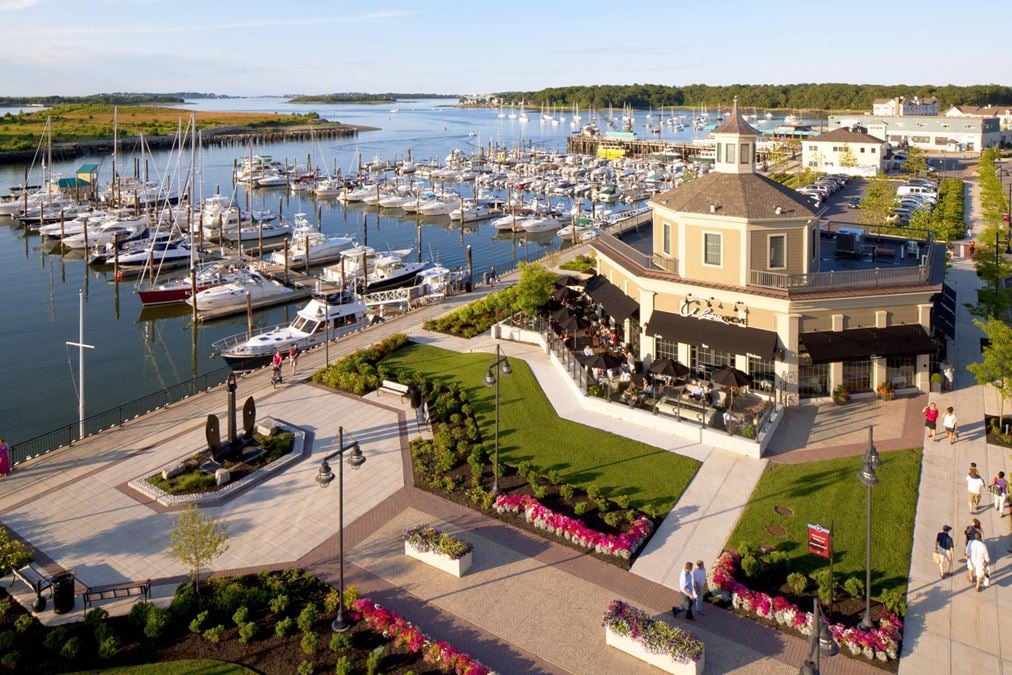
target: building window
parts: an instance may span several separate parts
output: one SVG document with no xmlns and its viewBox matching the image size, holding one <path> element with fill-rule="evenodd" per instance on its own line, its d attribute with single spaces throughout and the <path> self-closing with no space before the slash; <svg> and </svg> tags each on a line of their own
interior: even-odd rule
<svg viewBox="0 0 1012 675">
<path fill-rule="evenodd" d="M 662 338 L 657 338 L 655 344 L 656 358 L 667 358 L 675 361 L 679 361 L 678 350 L 679 342 L 667 340 Z"/>
<path fill-rule="evenodd" d="M 809 165 L 809 166 L 813 167 L 817 167 L 818 165 L 818 161 L 814 160 L 810 160 Z"/>
<path fill-rule="evenodd" d="M 897 388 L 910 387 L 915 386 L 916 364 L 916 357 L 912 356 L 910 357 L 890 357 L 886 359 L 886 379 Z"/>
<path fill-rule="evenodd" d="M 710 348 L 711 347 L 692 345 L 691 349 L 690 368 L 697 378 L 708 380 L 716 371 L 724 367 L 733 366 L 735 362 L 735 357 L 733 353 Z"/>
<path fill-rule="evenodd" d="M 773 235 L 769 237 L 769 269 L 781 269 L 786 267 L 786 256 L 785 251 L 786 239 L 786 235 Z"/>
<path fill-rule="evenodd" d="M 911 136 L 910 141 L 913 143 L 930 143 L 930 136 Z"/>
<path fill-rule="evenodd" d="M 753 356 L 748 356 L 748 362 L 749 374 L 753 377 L 754 385 L 757 390 L 771 392 L 776 381 L 775 366 L 775 362 L 766 361 L 759 357 Z"/>
<path fill-rule="evenodd" d="M 860 153 L 865 153 L 866 149 L 867 148 L 861 147 L 860 149 Z"/>
<path fill-rule="evenodd" d="M 817 257 L 817 252 L 818 234 L 816 228 L 813 227 L 811 231 L 811 258 L 814 259 Z"/>
<path fill-rule="evenodd" d="M 874 389 L 871 381 L 872 367 L 872 363 L 870 359 L 855 361 L 847 361 L 843 362 L 843 383 L 851 394 L 856 393 L 870 392 Z"/>
<path fill-rule="evenodd" d="M 718 163 L 722 162 L 722 146 L 720 143 L 716 143 L 716 150 L 715 161 Z"/>
<path fill-rule="evenodd" d="M 934 141 L 935 145 L 943 146 L 949 144 L 949 138 L 942 136 L 937 136 Z"/>
<path fill-rule="evenodd" d="M 810 145 L 809 148 L 810 151 L 817 151 L 817 146 L 815 145 Z"/>
<path fill-rule="evenodd" d="M 706 233 L 704 236 L 704 262 L 706 265 L 719 266 L 722 264 L 721 259 L 721 243 L 722 235 L 718 234 Z"/>
<path fill-rule="evenodd" d="M 665 222 L 663 225 L 663 253 L 670 256 L 671 248 L 671 225 Z"/>
<path fill-rule="evenodd" d="M 799 397 L 804 398 L 829 396 L 829 364 L 809 364 L 799 366 L 799 378 L 798 382 L 799 392 Z"/>
<path fill-rule="evenodd" d="M 875 154 L 876 152 L 876 148 L 873 147 L 869 149 L 871 154 Z"/>
<path fill-rule="evenodd" d="M 750 150 L 750 144 L 745 143 L 740 146 L 740 164 L 747 164 L 751 161 Z"/>
<path fill-rule="evenodd" d="M 735 145 L 732 143 L 726 143 L 725 146 L 725 161 L 728 163 L 734 163 L 735 159 Z"/>
</svg>

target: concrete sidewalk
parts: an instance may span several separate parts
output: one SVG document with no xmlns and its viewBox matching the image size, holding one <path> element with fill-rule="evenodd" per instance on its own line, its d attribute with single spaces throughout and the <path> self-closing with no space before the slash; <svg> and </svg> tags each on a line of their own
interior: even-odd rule
<svg viewBox="0 0 1012 675">
<path fill-rule="evenodd" d="M 1012 572 L 1009 567 L 1010 517 L 1003 518 L 991 507 L 990 495 L 984 493 L 978 513 L 971 513 L 967 503 L 965 477 L 970 463 L 974 461 L 987 484 L 1001 470 L 1010 473 L 1010 450 L 986 444 L 984 413 L 998 414 L 998 397 L 993 387 L 978 385 L 966 366 L 981 359 L 979 331 L 964 304 L 976 302 L 976 289 L 981 285 L 970 259 L 955 259 L 946 279 L 957 293 L 956 339 L 949 352 L 957 373 L 955 391 L 930 396 L 942 410 L 953 405 L 959 422 L 959 440 L 953 445 L 926 439 L 914 532 L 914 542 L 908 592 L 908 610 L 900 671 L 901 675 L 927 673 L 1012 673 Z M 936 534 L 944 524 L 952 525 L 957 561 L 961 558 L 965 540 L 962 533 L 972 517 L 979 517 L 991 558 L 992 586 L 979 594 L 967 580 L 965 563 L 955 562 L 952 576 L 943 580 L 931 559 Z M 979 192 L 974 184 L 971 190 L 971 223 L 979 223 Z"/>
</svg>

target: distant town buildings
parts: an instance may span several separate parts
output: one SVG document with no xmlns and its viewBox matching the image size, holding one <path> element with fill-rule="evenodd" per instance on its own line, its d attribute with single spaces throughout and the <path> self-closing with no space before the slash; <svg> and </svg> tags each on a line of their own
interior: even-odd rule
<svg viewBox="0 0 1012 675">
<path fill-rule="evenodd" d="M 937 116 L 939 113 L 938 100 L 934 97 L 921 98 L 917 97 L 908 98 L 904 97 L 896 97 L 889 99 L 874 99 L 872 114 L 878 116 L 893 116 L 897 117 L 910 116 Z"/>
</svg>

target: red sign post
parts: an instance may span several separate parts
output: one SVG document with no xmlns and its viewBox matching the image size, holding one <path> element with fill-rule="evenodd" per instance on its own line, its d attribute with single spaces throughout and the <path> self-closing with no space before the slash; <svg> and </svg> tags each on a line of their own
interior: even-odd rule
<svg viewBox="0 0 1012 675">
<path fill-rule="evenodd" d="M 831 529 L 822 526 L 816 523 L 808 522 L 808 551 L 811 553 L 827 559 L 831 558 Z"/>
</svg>

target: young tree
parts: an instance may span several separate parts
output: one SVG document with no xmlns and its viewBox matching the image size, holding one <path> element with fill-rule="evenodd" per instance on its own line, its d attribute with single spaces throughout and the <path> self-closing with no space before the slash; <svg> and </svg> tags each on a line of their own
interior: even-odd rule
<svg viewBox="0 0 1012 675">
<path fill-rule="evenodd" d="M 554 289 L 553 283 L 559 276 L 539 264 L 530 264 L 520 263 L 520 277 L 517 287 L 517 293 L 516 302 L 517 306 L 524 315 L 529 318 L 535 317 L 539 309 L 548 301 Z"/>
<path fill-rule="evenodd" d="M 180 562 L 190 569 L 194 587 L 198 587 L 200 569 L 209 564 L 228 549 L 227 538 L 227 524 L 213 517 L 203 514 L 192 504 L 180 514 L 176 527 L 171 534 L 171 554 Z"/>
<path fill-rule="evenodd" d="M 922 173 L 927 174 L 929 169 L 927 163 L 924 151 L 916 147 L 909 147 L 907 150 L 907 158 L 904 164 L 904 168 L 907 172 L 919 177 Z"/>
<path fill-rule="evenodd" d="M 18 540 L 11 537 L 7 529 L 0 525 L 0 575 L 6 575 L 10 570 L 18 569 L 29 563 L 32 558 L 32 553 L 25 544 Z"/>
<path fill-rule="evenodd" d="M 1008 246 L 1009 236 L 1005 228 L 990 226 L 980 233 L 975 241 L 976 245 L 975 264 L 978 273 L 985 285 L 977 290 L 977 304 L 968 307 L 973 315 L 986 319 L 993 317 L 1005 317 L 1012 307 L 1012 290 L 1003 286 L 1003 281 L 1012 276 L 1012 264 L 1006 252 Z"/>
<path fill-rule="evenodd" d="M 889 214 L 895 201 L 895 193 L 892 187 L 883 174 L 879 174 L 869 180 L 865 195 L 861 202 L 862 221 L 869 225 L 882 225 Z"/>
<path fill-rule="evenodd" d="M 841 166 L 847 168 L 852 168 L 858 166 L 858 162 L 857 158 L 849 146 L 850 145 L 845 143 L 842 150 L 839 155 L 839 161 Z"/>
<path fill-rule="evenodd" d="M 982 350 L 982 361 L 968 365 L 968 369 L 975 377 L 979 384 L 992 386 L 996 389 L 1000 401 L 999 418 L 1004 419 L 1004 404 L 1007 399 L 1012 398 L 1012 328 L 999 318 L 991 317 L 986 323 L 979 320 L 973 321 L 985 334 L 990 341 L 989 345 Z"/>
</svg>

